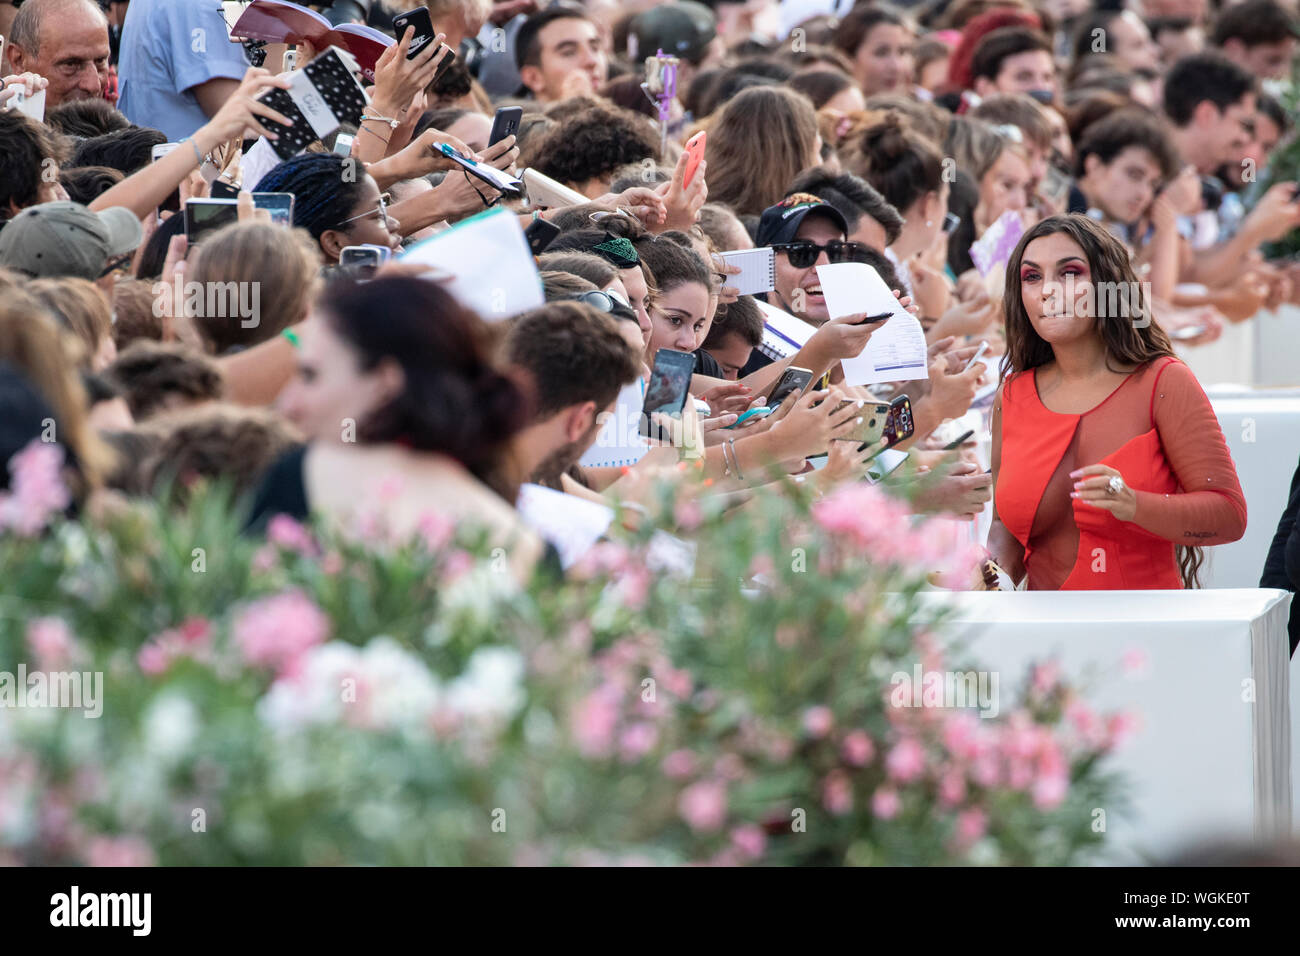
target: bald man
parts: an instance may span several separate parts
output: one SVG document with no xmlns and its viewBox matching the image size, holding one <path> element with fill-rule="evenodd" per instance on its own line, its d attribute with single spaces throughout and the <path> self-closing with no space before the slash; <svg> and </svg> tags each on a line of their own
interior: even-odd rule
<svg viewBox="0 0 1300 956">
<path fill-rule="evenodd" d="M 98 6 L 90 0 L 28 0 L 19 9 L 6 44 L 6 55 L 11 73 L 35 72 L 48 80 L 46 110 L 51 109 L 65 102 L 102 97 L 108 80 L 110 46 L 107 20 Z"/>
</svg>

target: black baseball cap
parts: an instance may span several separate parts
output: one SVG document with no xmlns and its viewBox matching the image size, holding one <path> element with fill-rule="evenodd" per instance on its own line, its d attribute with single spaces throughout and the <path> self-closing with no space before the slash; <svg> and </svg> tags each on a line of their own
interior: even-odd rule
<svg viewBox="0 0 1300 956">
<path fill-rule="evenodd" d="M 807 193 L 793 193 L 778 203 L 765 209 L 761 215 L 755 237 L 755 246 L 762 247 L 794 241 L 797 232 L 805 218 L 810 215 L 824 216 L 836 225 L 841 232 L 847 235 L 848 231 L 847 221 L 840 211 L 820 197 Z"/>
</svg>

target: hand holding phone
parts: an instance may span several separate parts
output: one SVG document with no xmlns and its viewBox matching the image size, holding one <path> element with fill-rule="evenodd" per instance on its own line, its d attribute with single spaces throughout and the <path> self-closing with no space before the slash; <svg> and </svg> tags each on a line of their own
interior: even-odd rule
<svg viewBox="0 0 1300 956">
<path fill-rule="evenodd" d="M 981 360 L 984 355 L 989 351 L 990 346 L 987 341 L 982 341 L 977 351 L 966 364 L 963 369 L 963 373 L 969 370 L 974 365 Z"/>
<path fill-rule="evenodd" d="M 695 354 L 659 348 L 645 393 L 640 424 L 640 435 L 662 441 L 670 440 L 657 423 L 652 423 L 652 416 L 659 415 L 679 416 L 684 408 L 696 362 Z"/>
<path fill-rule="evenodd" d="M 521 107 L 501 107 L 496 110 L 487 146 L 491 147 L 507 137 L 517 133 L 522 119 L 523 112 Z"/>
<path fill-rule="evenodd" d="M 683 190 L 689 187 L 693 176 L 704 157 L 706 141 L 706 131 L 702 130 L 694 135 L 686 142 L 684 150 L 688 157 L 683 178 Z"/>
</svg>

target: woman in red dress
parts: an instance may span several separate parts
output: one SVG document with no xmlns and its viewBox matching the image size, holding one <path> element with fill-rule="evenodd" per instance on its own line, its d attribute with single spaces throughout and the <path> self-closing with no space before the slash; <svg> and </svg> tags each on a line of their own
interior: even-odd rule
<svg viewBox="0 0 1300 956">
<path fill-rule="evenodd" d="M 1009 261 L 1004 299 L 1008 347 L 993 416 L 994 515 L 988 543 L 991 555 L 1017 582 L 1026 577 L 1028 589 L 1173 589 L 1196 586 L 1202 547 L 1239 540 L 1247 526 L 1245 500 L 1214 411 L 1192 372 L 1173 353 L 1167 334 L 1151 320 L 1149 293 L 1138 281 L 1123 246 L 1094 221 L 1078 214 L 1049 217 L 1028 230 Z"/>
</svg>

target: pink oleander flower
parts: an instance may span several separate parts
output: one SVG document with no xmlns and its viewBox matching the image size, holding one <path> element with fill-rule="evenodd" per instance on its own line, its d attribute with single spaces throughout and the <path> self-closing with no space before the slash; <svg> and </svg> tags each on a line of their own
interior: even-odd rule
<svg viewBox="0 0 1300 956">
<path fill-rule="evenodd" d="M 137 664 L 142 672 L 148 676 L 158 676 L 165 672 L 171 664 L 171 657 L 167 650 L 157 643 L 150 642 L 141 646 L 136 656 Z"/>
<path fill-rule="evenodd" d="M 251 602 L 236 616 L 233 627 L 234 641 L 246 663 L 258 667 L 269 667 L 282 674 L 293 671 L 301 655 L 326 641 L 330 630 L 330 620 L 314 602 L 300 591 L 293 590 Z"/>
<path fill-rule="evenodd" d="M 986 788 L 992 788 L 998 786 L 1002 776 L 999 762 L 992 752 L 982 754 L 973 761 L 970 770 L 971 779 L 980 786 Z"/>
<path fill-rule="evenodd" d="M 848 774 L 839 769 L 829 772 L 823 781 L 822 792 L 823 805 L 827 811 L 836 816 L 842 816 L 850 812 L 853 807 L 853 798 L 852 787 Z"/>
<path fill-rule="evenodd" d="M 303 524 L 286 514 L 277 514 L 268 522 L 266 538 L 269 542 L 283 549 L 306 556 L 314 556 L 317 551 L 316 544 L 310 532 Z"/>
<path fill-rule="evenodd" d="M 938 791 L 939 804 L 945 808 L 952 808 L 958 805 L 966 798 L 967 790 L 965 778 L 962 772 L 956 769 L 950 769 L 943 773 L 939 780 Z"/>
<path fill-rule="evenodd" d="M 1143 675 L 1149 666 L 1149 656 L 1146 651 L 1140 648 L 1131 648 L 1122 654 L 1121 663 L 1121 670 L 1126 677 L 1134 678 Z"/>
<path fill-rule="evenodd" d="M 652 573 L 643 565 L 632 565 L 624 569 L 621 574 L 617 575 L 618 593 L 623 604 L 631 610 L 640 610 L 645 604 L 653 579 Z"/>
<path fill-rule="evenodd" d="M 684 821 L 696 832 L 712 832 L 720 829 L 725 821 L 727 810 L 727 788 L 721 780 L 704 780 L 687 787 L 680 796 L 678 803 L 678 811 Z"/>
<path fill-rule="evenodd" d="M 696 767 L 696 757 L 690 750 L 680 749 L 667 754 L 661 764 L 662 772 L 669 778 L 675 780 L 682 780 L 687 779 L 694 774 Z"/>
<path fill-rule="evenodd" d="M 775 572 L 775 564 L 771 556 L 765 553 L 758 553 L 753 556 L 749 565 L 748 572 L 750 577 L 771 577 Z"/>
<path fill-rule="evenodd" d="M 143 839 L 133 836 L 96 836 L 90 840 L 85 850 L 85 859 L 88 866 L 95 867 L 140 867 L 157 865 L 156 855 L 152 849 Z"/>
<path fill-rule="evenodd" d="M 756 860 L 762 857 L 766 846 L 766 835 L 761 827 L 751 824 L 743 824 L 732 829 L 730 833 L 731 844 L 740 856 L 748 860 Z"/>
<path fill-rule="evenodd" d="M 979 718 L 968 711 L 958 711 L 946 716 L 943 723 L 942 739 L 945 748 L 956 760 L 967 761 L 974 759 L 980 751 L 980 737 Z"/>
<path fill-rule="evenodd" d="M 12 456 L 8 464 L 11 476 L 9 493 L 0 493 L 0 530 L 9 529 L 24 537 L 32 537 L 43 531 L 53 518 L 66 510 L 71 503 L 71 496 L 62 476 L 65 454 L 62 445 L 33 439 L 26 447 Z"/>
<path fill-rule="evenodd" d="M 1078 734 L 1084 745 L 1093 748 L 1103 748 L 1107 742 L 1106 725 L 1086 703 L 1074 697 L 1066 705 L 1064 712 L 1065 718 Z"/>
<path fill-rule="evenodd" d="M 854 767 L 863 767 L 870 763 L 875 753 L 875 748 L 870 736 L 863 730 L 853 730 L 844 739 L 841 746 L 841 755 L 845 762 Z"/>
<path fill-rule="evenodd" d="M 80 656 L 80 648 L 66 621 L 59 617 L 50 616 L 31 619 L 28 623 L 25 632 L 26 641 L 39 669 L 45 671 L 55 671 L 62 670 Z"/>
<path fill-rule="evenodd" d="M 615 685 L 606 683 L 587 694 L 575 707 L 570 716 L 570 728 L 580 752 L 587 758 L 606 758 L 612 753 L 615 743 L 615 734 L 620 712 L 621 693 Z"/>
<path fill-rule="evenodd" d="M 894 789 L 887 787 L 880 787 L 874 793 L 872 799 L 872 811 L 874 816 L 883 820 L 893 819 L 901 809 L 901 801 L 898 794 Z"/>
<path fill-rule="evenodd" d="M 1013 758 L 1008 761 L 1007 770 L 1007 783 L 1010 788 L 1016 790 L 1027 790 L 1035 780 L 1035 773 L 1033 765 L 1028 760 Z"/>
<path fill-rule="evenodd" d="M 267 544 L 257 549 L 251 560 L 251 568 L 255 573 L 264 574 L 270 572 L 278 565 L 279 555 L 274 545 Z"/>
<path fill-rule="evenodd" d="M 343 570 L 344 566 L 344 561 L 341 555 L 336 551 L 330 551 L 321 558 L 320 566 L 322 573 L 331 577 L 335 576 Z"/>
<path fill-rule="evenodd" d="M 834 725 L 834 717 L 832 711 L 826 706 L 818 705 L 806 709 L 802 718 L 802 725 L 806 734 L 814 739 L 822 739 L 830 733 Z"/>
<path fill-rule="evenodd" d="M 1045 696 L 1055 690 L 1061 679 L 1061 672 L 1059 663 L 1053 660 L 1037 665 L 1033 669 L 1031 681 L 1032 690 L 1038 695 Z"/>
<path fill-rule="evenodd" d="M 426 548 L 432 553 L 438 553 L 451 542 L 455 535 L 456 527 L 453 521 L 439 512 L 429 511 L 420 516 L 417 527 L 420 536 Z"/>
<path fill-rule="evenodd" d="M 642 721 L 631 724 L 623 731 L 619 738 L 619 746 L 620 758 L 625 762 L 630 763 L 640 759 L 652 750 L 658 742 L 658 731 L 654 724 Z"/>
<path fill-rule="evenodd" d="M 983 837 L 987 831 L 988 818 L 986 813 L 978 808 L 970 808 L 960 813 L 956 819 L 955 838 L 960 847 L 965 848 L 973 844 Z"/>
<path fill-rule="evenodd" d="M 926 758 L 924 749 L 918 741 L 907 736 L 894 746 L 887 756 L 885 764 L 887 773 L 891 779 L 904 783 L 909 783 L 919 778 L 925 772 Z"/>
<path fill-rule="evenodd" d="M 1122 712 L 1111 715 L 1106 722 L 1106 735 L 1107 739 L 1104 745 L 1105 749 L 1113 749 L 1119 746 L 1131 736 L 1139 731 L 1141 726 L 1141 719 L 1137 714 L 1130 712 Z"/>
<path fill-rule="evenodd" d="M 680 529 L 687 531 L 692 531 L 698 528 L 703 521 L 703 511 L 698 502 L 691 497 L 680 501 L 675 505 L 674 512 L 675 522 Z"/>
<path fill-rule="evenodd" d="M 1050 810 L 1060 805 L 1064 800 L 1068 790 L 1068 776 L 1063 773 L 1040 776 L 1033 786 L 1032 794 L 1034 805 L 1041 810 Z"/>
<path fill-rule="evenodd" d="M 652 670 L 652 674 L 659 688 L 678 700 L 684 700 L 688 699 L 693 689 L 694 681 L 690 673 L 684 669 L 672 668 L 666 661 L 655 666 Z"/>
<path fill-rule="evenodd" d="M 169 669 L 173 662 L 182 657 L 203 661 L 209 660 L 212 644 L 212 625 L 206 618 L 192 617 L 186 619 L 179 627 L 167 629 L 147 641 L 137 652 L 137 663 L 143 673 L 149 676 L 157 676 Z"/>
<path fill-rule="evenodd" d="M 473 557 L 464 550 L 456 549 L 449 554 L 443 563 L 442 571 L 444 584 L 452 583 L 470 571 L 474 566 L 475 562 Z"/>
</svg>

